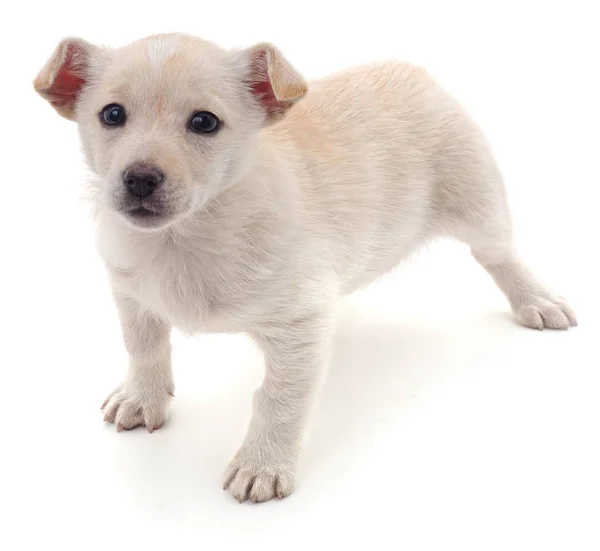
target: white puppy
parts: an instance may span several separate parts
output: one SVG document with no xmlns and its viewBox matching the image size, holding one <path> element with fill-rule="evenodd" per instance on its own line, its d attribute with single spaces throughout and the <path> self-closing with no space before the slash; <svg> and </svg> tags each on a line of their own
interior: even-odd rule
<svg viewBox="0 0 600 551">
<path fill-rule="evenodd" d="M 343 296 L 369 284 L 435 236 L 452 236 L 468 244 L 476 260 L 489 272 L 508 299 L 519 321 L 527 327 L 564 329 L 577 323 L 567 303 L 542 285 L 517 257 L 512 245 L 511 224 L 502 179 L 483 134 L 461 107 L 421 69 L 399 61 L 359 68 L 308 84 L 273 45 L 263 44 L 242 51 L 228 51 L 192 36 L 174 34 L 149 37 L 119 49 L 101 48 L 76 38 L 63 39 L 35 81 L 35 88 L 61 115 L 77 122 L 87 162 L 95 175 L 94 192 L 100 251 L 108 269 L 130 359 L 127 377 L 104 402 L 105 419 L 121 430 L 144 425 L 151 431 L 162 426 L 174 386 L 171 367 L 170 327 L 186 331 L 248 332 L 265 352 L 265 380 L 254 396 L 254 410 L 247 436 L 225 473 L 225 488 L 239 500 L 262 501 L 292 493 L 300 445 L 320 379 L 330 356 L 337 301 Z"/>
</svg>

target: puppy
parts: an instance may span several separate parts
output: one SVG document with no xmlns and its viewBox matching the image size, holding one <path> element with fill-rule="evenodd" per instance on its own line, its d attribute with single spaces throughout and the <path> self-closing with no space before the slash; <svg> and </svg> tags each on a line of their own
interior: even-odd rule
<svg viewBox="0 0 600 551">
<path fill-rule="evenodd" d="M 62 116 L 77 122 L 87 163 L 95 176 L 93 191 L 99 250 L 108 270 L 129 359 L 128 375 L 103 403 L 105 419 L 125 431 L 144 424 L 150 432 L 162 426 L 174 388 L 171 366 L 170 328 L 193 334 L 202 331 L 247 332 L 264 351 L 266 370 L 263 384 L 254 394 L 253 413 L 246 437 L 225 473 L 224 487 L 237 499 L 260 502 L 292 493 L 301 442 L 322 374 L 330 357 L 339 298 L 369 284 L 435 236 L 451 236 L 465 243 L 506 296 L 519 322 L 527 327 L 561 329 L 576 325 L 575 315 L 566 302 L 544 287 L 519 259 L 513 247 L 510 217 L 502 179 L 484 135 L 462 108 L 421 69 L 399 61 L 357 68 L 309 85 L 273 45 L 265 43 L 243 50 L 228 51 L 187 34 L 154 35 L 119 49 L 100 48 L 78 38 L 63 39 L 35 80 L 34 87 Z"/>
</svg>

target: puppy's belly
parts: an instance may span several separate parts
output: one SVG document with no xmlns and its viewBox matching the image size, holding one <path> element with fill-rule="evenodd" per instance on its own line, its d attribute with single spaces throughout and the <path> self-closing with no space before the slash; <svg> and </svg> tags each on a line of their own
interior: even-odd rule
<svg viewBox="0 0 600 551">
<path fill-rule="evenodd" d="M 393 270 L 400 264 L 414 255 L 439 233 L 435 228 L 437 223 L 430 213 L 414 211 L 410 217 L 401 212 L 395 213 L 372 233 L 362 238 L 351 251 L 347 251 L 345 255 L 346 262 L 341 271 L 342 289 L 342 294 L 349 294 L 374 282 L 380 277 Z"/>
<path fill-rule="evenodd" d="M 342 294 L 347 295 L 370 285 L 387 273 L 393 270 L 416 253 L 427 241 L 427 239 L 417 238 L 410 246 L 400 247 L 396 250 L 387 251 L 372 258 L 365 266 L 362 270 L 348 275 L 342 288 Z"/>
</svg>

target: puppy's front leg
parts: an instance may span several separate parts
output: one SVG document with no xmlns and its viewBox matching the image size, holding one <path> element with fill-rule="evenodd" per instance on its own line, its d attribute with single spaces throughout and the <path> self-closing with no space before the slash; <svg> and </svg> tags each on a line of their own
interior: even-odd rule
<svg viewBox="0 0 600 551">
<path fill-rule="evenodd" d="M 280 327 L 267 329 L 255 336 L 265 351 L 266 369 L 263 385 L 254 394 L 253 414 L 245 440 L 226 471 L 224 487 L 240 502 L 249 499 L 255 502 L 263 502 L 275 497 L 284 498 L 293 492 L 295 484 L 295 474 L 303 436 L 308 418 L 331 347 L 332 323 L 328 316 L 315 315 Z"/>
<path fill-rule="evenodd" d="M 116 423 L 118 431 L 132 429 L 138 426 L 146 426 L 149 432 L 160 428 L 165 421 L 168 403 L 173 394 L 174 387 L 171 364 L 170 325 L 143 309 L 131 298 L 117 295 L 115 299 L 120 316 L 125 346 L 129 354 L 129 368 L 125 380 L 107 398 L 102 406 L 105 421 Z"/>
</svg>

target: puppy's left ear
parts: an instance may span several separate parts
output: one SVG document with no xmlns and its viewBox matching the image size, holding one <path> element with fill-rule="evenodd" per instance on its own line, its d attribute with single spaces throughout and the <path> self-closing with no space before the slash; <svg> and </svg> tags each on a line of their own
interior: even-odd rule
<svg viewBox="0 0 600 551">
<path fill-rule="evenodd" d="M 307 83 L 299 72 L 288 62 L 277 48 L 269 43 L 262 43 L 241 52 L 247 60 L 248 74 L 246 83 L 265 115 L 265 123 L 269 124 L 281 118 L 293 104 L 305 96 L 308 90 Z"/>
<path fill-rule="evenodd" d="M 51 104 L 60 115 L 70 120 L 75 120 L 75 108 L 81 92 L 89 80 L 91 63 L 99 48 L 81 39 L 75 38 L 66 38 L 59 43 L 52 55 L 34 80 L 34 89 Z"/>
</svg>

